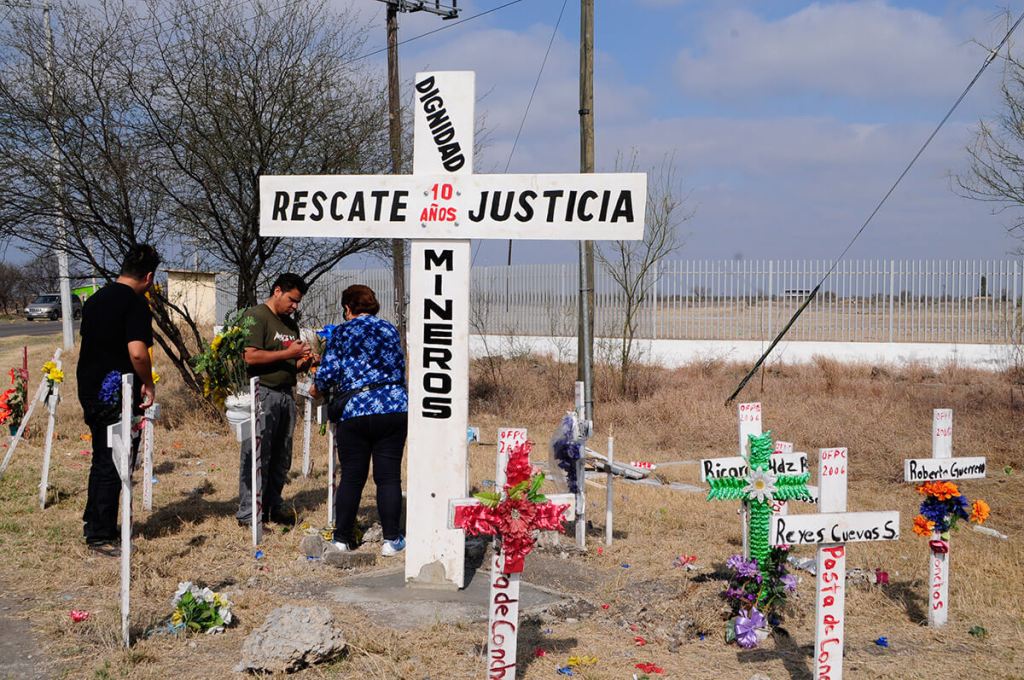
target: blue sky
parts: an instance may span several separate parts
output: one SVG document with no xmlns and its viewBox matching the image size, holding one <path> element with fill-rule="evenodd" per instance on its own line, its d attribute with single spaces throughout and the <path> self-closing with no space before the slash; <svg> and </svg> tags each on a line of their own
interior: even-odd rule
<svg viewBox="0 0 1024 680">
<path fill-rule="evenodd" d="M 617 154 L 635 149 L 643 165 L 656 165 L 666 153 L 674 155 L 693 216 L 681 229 L 685 242 L 678 258 L 816 258 L 837 255 L 983 62 L 987 51 L 976 43 L 995 44 L 1005 30 L 1007 2 L 757 2 L 737 0 L 595 0 L 597 169 L 611 170 Z M 966 152 L 979 119 L 997 113 L 1001 61 L 995 62 L 849 255 L 856 258 L 1000 258 L 1023 243 L 1007 236 L 1008 215 L 991 215 L 990 206 L 959 197 L 951 190 L 950 175 L 966 172 Z M 525 0 L 486 16 L 400 47 L 400 64 L 406 83 L 417 70 L 471 69 L 477 72 L 478 112 L 490 134 L 476 171 L 502 172 L 562 4 L 561 0 Z M 578 56 L 579 0 L 568 0 L 535 100 L 509 168 L 513 172 L 572 172 L 578 170 Z M 354 9 L 369 25 L 368 50 L 384 44 L 384 4 L 370 0 L 334 0 L 334 7 Z M 573 261 L 575 243 L 516 243 L 514 262 Z M 432 14 L 401 14 L 400 40 L 445 25 Z M 482 242 L 475 264 L 504 262 L 505 242 Z M 503 4 L 506 0 L 461 0 L 463 18 Z M 1008 8 L 1016 17 L 1024 3 L 1010 2 Z"/>
</svg>

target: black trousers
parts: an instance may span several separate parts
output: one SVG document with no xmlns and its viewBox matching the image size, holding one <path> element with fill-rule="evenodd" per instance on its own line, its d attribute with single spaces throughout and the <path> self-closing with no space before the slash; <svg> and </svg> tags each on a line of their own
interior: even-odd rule
<svg viewBox="0 0 1024 680">
<path fill-rule="evenodd" d="M 353 547 L 355 542 L 354 529 L 363 489 L 367 480 L 372 461 L 378 511 L 385 540 L 394 540 L 402 535 L 400 524 L 402 505 L 401 478 L 401 465 L 407 433 L 407 413 L 393 413 L 359 416 L 341 421 L 335 425 L 335 429 L 341 475 L 335 498 L 335 540 Z"/>
<path fill-rule="evenodd" d="M 120 536 L 117 522 L 120 502 L 121 481 L 113 460 L 113 452 L 107 441 L 107 425 L 104 419 L 92 409 L 86 407 L 84 415 L 92 436 L 93 450 L 88 482 L 88 494 L 83 519 L 84 523 L 83 532 L 87 542 L 117 541 Z M 132 437 L 132 468 L 138 452 L 141 437 Z"/>
</svg>

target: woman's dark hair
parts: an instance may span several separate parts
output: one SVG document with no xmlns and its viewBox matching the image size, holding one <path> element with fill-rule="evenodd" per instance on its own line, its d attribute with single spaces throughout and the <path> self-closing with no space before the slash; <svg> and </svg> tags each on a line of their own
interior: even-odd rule
<svg viewBox="0 0 1024 680">
<path fill-rule="evenodd" d="M 120 274 L 141 280 L 158 268 L 161 259 L 155 248 L 147 244 L 136 244 L 129 249 L 123 260 Z"/>
<path fill-rule="evenodd" d="M 354 284 L 346 288 L 342 294 L 342 307 L 348 307 L 352 315 L 367 314 L 376 315 L 379 311 L 380 307 L 379 303 L 373 290 L 367 286 L 358 284 Z"/>
</svg>

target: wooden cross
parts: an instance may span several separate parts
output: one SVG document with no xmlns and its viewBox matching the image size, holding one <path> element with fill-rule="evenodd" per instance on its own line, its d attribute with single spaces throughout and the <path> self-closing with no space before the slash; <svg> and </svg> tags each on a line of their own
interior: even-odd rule
<svg viewBox="0 0 1024 680">
<path fill-rule="evenodd" d="M 27 409 L 22 419 L 16 432 L 11 439 L 8 449 L 0 465 L 0 479 L 13 458 L 14 453 L 23 436 L 37 403 L 44 403 L 49 390 L 47 381 L 44 379 L 40 384 L 32 400 L 28 402 Z M 55 352 L 53 358 L 54 364 L 59 362 L 62 351 L 59 347 Z"/>
<path fill-rule="evenodd" d="M 260 381 L 258 377 L 250 378 L 249 387 L 251 397 L 249 418 L 233 424 L 237 441 L 243 443 L 248 440 L 251 447 L 250 483 L 251 503 L 251 531 L 253 546 L 258 546 L 262 541 L 263 524 L 262 519 L 263 510 L 262 473 L 262 429 L 263 407 L 259 392 Z"/>
<path fill-rule="evenodd" d="M 327 437 L 327 529 L 333 531 L 335 524 L 335 505 L 334 498 L 336 479 L 335 467 L 336 463 L 336 454 L 335 433 L 333 425 L 327 417 L 327 404 L 322 404 L 317 410 L 317 424 L 326 425 Z"/>
<path fill-rule="evenodd" d="M 154 479 L 153 475 L 155 439 L 154 424 L 160 415 L 160 404 L 154 403 L 145 410 L 143 417 L 142 447 L 143 451 L 142 461 L 143 469 L 143 509 L 148 512 L 152 511 L 153 503 L 153 485 Z"/>
<path fill-rule="evenodd" d="M 745 477 L 749 472 L 747 461 L 749 457 L 749 436 L 762 435 L 762 405 L 758 402 L 742 403 L 737 406 L 738 419 L 739 455 L 734 457 L 701 460 L 700 475 L 701 481 L 705 482 L 712 478 L 733 477 Z M 769 461 L 773 474 L 802 474 L 808 471 L 805 453 L 792 453 L 792 445 L 785 442 L 778 442 Z M 750 555 L 748 531 L 749 527 L 748 512 L 745 500 L 740 508 L 743 554 L 747 559 Z M 773 511 L 785 512 L 785 501 L 773 500 Z"/>
<path fill-rule="evenodd" d="M 48 489 L 48 480 L 56 418 L 56 412 L 60 399 L 60 383 L 54 383 L 47 393 L 43 395 L 48 411 L 48 418 L 46 436 L 44 442 L 44 451 L 39 489 L 39 501 L 41 509 L 45 509 Z M 57 349 L 53 360 L 58 370 L 62 370 L 61 350 Z M 48 380 L 44 378 L 40 386 L 48 385 Z"/>
<path fill-rule="evenodd" d="M 312 427 L 311 429 L 313 399 L 310 393 L 310 388 L 312 384 L 312 380 L 300 380 L 297 385 L 296 393 L 301 399 L 303 403 L 303 445 L 302 476 L 307 479 L 311 470 L 311 439 Z M 318 418 L 318 423 L 321 422 Z"/>
<path fill-rule="evenodd" d="M 503 555 L 496 550 L 491 565 L 488 605 L 488 635 L 487 672 L 489 678 L 515 677 L 518 627 L 518 608 L 520 588 L 521 566 L 515 571 L 510 572 Z M 495 488 L 501 494 L 506 482 L 506 470 L 512 449 L 527 443 L 527 430 L 522 428 L 501 428 L 498 434 Z M 459 530 L 460 509 L 481 504 L 477 498 L 460 498 L 449 501 L 449 526 L 454 530 Z M 563 518 L 571 521 L 575 500 L 575 494 L 557 494 L 546 497 L 553 504 L 567 506 Z"/>
<path fill-rule="evenodd" d="M 773 501 L 811 498 L 807 488 L 808 473 L 776 473 L 771 466 L 774 448 L 771 438 L 771 432 L 759 435 L 748 435 L 750 456 L 744 463 L 747 473 L 714 477 L 707 480 L 709 487 L 708 500 L 741 500 L 745 505 L 749 522 L 747 531 L 749 556 L 757 562 L 762 571 L 766 573 L 770 549 L 769 534 Z"/>
<path fill-rule="evenodd" d="M 134 432 L 132 421 L 133 375 L 128 373 L 121 376 L 121 416 L 119 421 L 107 427 L 107 443 L 112 450 L 112 459 L 121 481 L 120 507 L 121 519 L 120 605 L 121 615 L 122 641 L 126 648 L 130 646 L 130 632 L 129 628 L 130 602 L 132 515 L 132 440 Z"/>
<path fill-rule="evenodd" d="M 947 481 L 982 478 L 986 476 L 987 462 L 985 457 L 952 457 L 953 409 L 934 409 L 932 429 L 932 457 L 923 459 L 905 459 L 905 481 L 920 484 L 930 481 Z M 930 550 L 928 572 L 929 576 L 928 625 L 934 627 L 941 627 L 947 623 L 949 606 L 949 553 L 948 548 L 945 552 Z M 942 541 L 940 532 L 932 532 L 932 541 Z"/>
<path fill-rule="evenodd" d="M 414 79 L 414 147 L 412 175 L 358 176 L 263 176 L 260 180 L 260 235 L 279 237 L 411 238 L 408 355 L 409 404 L 406 583 L 462 588 L 464 576 L 464 535 L 448 527 L 448 499 L 465 496 L 468 489 L 467 441 L 470 238 L 512 239 L 641 240 L 646 202 L 646 176 L 638 173 L 499 175 L 473 174 L 474 72 L 419 72 Z"/>
<path fill-rule="evenodd" d="M 899 539 L 899 512 L 846 512 L 847 496 L 848 454 L 846 448 L 828 448 L 819 451 L 819 514 L 777 515 L 772 519 L 771 546 L 817 544 L 816 577 L 816 635 L 813 655 L 815 680 L 841 680 L 845 637 L 845 568 L 846 543 L 856 541 L 895 540 Z"/>
</svg>

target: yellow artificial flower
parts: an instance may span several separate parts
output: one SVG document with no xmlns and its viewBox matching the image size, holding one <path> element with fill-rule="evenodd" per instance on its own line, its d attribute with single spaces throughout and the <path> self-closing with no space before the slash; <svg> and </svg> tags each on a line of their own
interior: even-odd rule
<svg viewBox="0 0 1024 680">
<path fill-rule="evenodd" d="M 51 360 L 46 362 L 42 367 L 42 372 L 45 374 L 49 374 L 52 370 L 56 368 L 56 363 Z"/>
<path fill-rule="evenodd" d="M 153 372 L 152 370 L 152 377 L 154 385 L 158 383 L 159 383 L 160 379 L 161 379 L 159 374 L 154 370 Z"/>
<path fill-rule="evenodd" d="M 50 381 L 54 383 L 62 383 L 64 376 L 64 372 L 54 366 L 54 367 L 50 369 L 46 377 Z"/>
<path fill-rule="evenodd" d="M 178 626 L 182 624 L 183 618 L 182 614 L 180 609 L 176 609 L 172 614 L 171 621 L 173 625 Z"/>
<path fill-rule="evenodd" d="M 210 349 L 214 352 L 218 351 L 218 349 L 223 341 L 224 337 L 222 334 L 214 337 L 214 338 L 210 345 Z"/>
<path fill-rule="evenodd" d="M 567 665 L 571 667 L 588 666 L 597 664 L 598 660 L 595 656 L 583 656 L 571 656 L 568 658 Z"/>
</svg>

